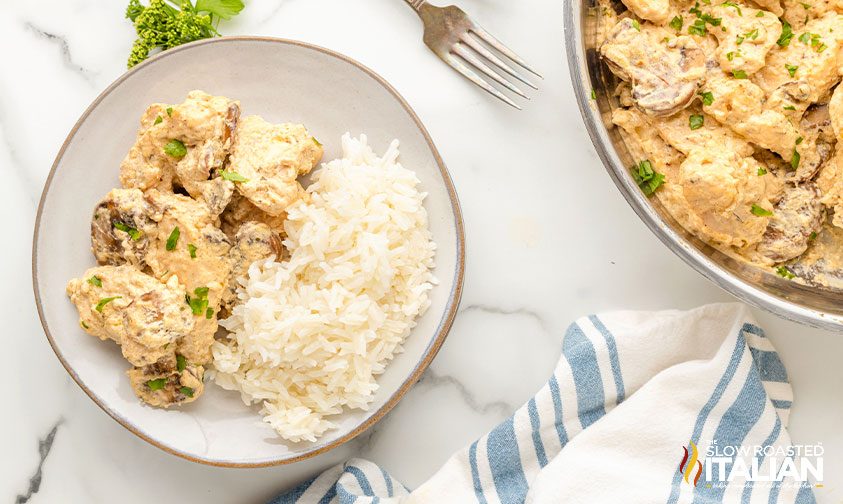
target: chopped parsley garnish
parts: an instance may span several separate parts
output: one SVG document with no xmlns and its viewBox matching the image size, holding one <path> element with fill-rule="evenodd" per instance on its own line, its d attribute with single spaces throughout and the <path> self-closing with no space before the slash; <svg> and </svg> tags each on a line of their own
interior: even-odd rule
<svg viewBox="0 0 843 504">
<path fill-rule="evenodd" d="M 171 107 L 167 107 L 166 110 L 166 114 L 170 117 L 172 116 L 173 108 Z"/>
<path fill-rule="evenodd" d="M 140 231 L 135 228 L 131 227 L 124 223 L 120 221 L 113 221 L 113 227 L 118 230 L 122 231 L 126 233 L 135 241 L 139 240 L 142 235 L 141 231 Z"/>
<path fill-rule="evenodd" d="M 696 19 L 692 25 L 688 27 L 688 33 L 694 35 L 700 36 L 704 36 L 707 34 L 707 30 L 705 26 L 705 22 L 701 19 Z"/>
<path fill-rule="evenodd" d="M 178 226 L 175 226 L 168 238 L 166 242 L 166 250 L 171 251 L 175 250 L 180 236 L 180 230 Z"/>
<path fill-rule="evenodd" d="M 193 244 L 188 244 L 188 250 L 191 258 L 194 259 L 197 257 L 197 247 Z"/>
<path fill-rule="evenodd" d="M 209 292 L 209 288 L 207 287 L 199 287 L 195 289 L 194 290 L 194 294 L 199 297 L 202 298 L 206 298 Z"/>
<path fill-rule="evenodd" d="M 764 11 L 760 11 L 756 14 L 755 18 L 756 17 L 761 18 L 759 17 L 764 17 Z"/>
<path fill-rule="evenodd" d="M 160 379 L 150 380 L 146 382 L 146 386 L 153 391 L 162 390 L 166 386 L 167 382 L 167 378 L 158 378 Z"/>
<path fill-rule="evenodd" d="M 318 146 L 318 147 L 322 147 L 323 144 L 316 138 L 315 137 L 311 137 L 314 144 Z M 592 92 L 593 94 L 593 89 Z"/>
<path fill-rule="evenodd" d="M 796 139 L 795 144 L 795 145 L 799 145 L 803 142 L 804 138 L 800 136 Z"/>
<path fill-rule="evenodd" d="M 790 165 L 793 170 L 797 169 L 799 165 L 801 157 L 798 151 L 794 148 L 792 156 L 790 163 Z"/>
<path fill-rule="evenodd" d="M 759 167 L 757 171 L 757 175 L 760 176 L 766 175 L 768 173 L 766 169 L 763 167 Z"/>
<path fill-rule="evenodd" d="M 80 324 L 82 328 L 87 329 L 89 328 L 88 324 L 83 321 L 80 321 Z"/>
<path fill-rule="evenodd" d="M 689 126 L 691 130 L 695 130 L 703 127 L 704 123 L 704 116 L 700 114 L 691 114 L 689 118 Z"/>
<path fill-rule="evenodd" d="M 790 105 L 782 107 L 784 110 L 788 110 L 791 111 L 796 110 L 795 106 L 791 105 Z"/>
<path fill-rule="evenodd" d="M 796 72 L 799 67 L 795 65 L 785 64 L 785 67 L 791 77 L 794 77 Z"/>
<path fill-rule="evenodd" d="M 207 297 L 209 291 L 209 287 L 199 287 L 194 290 L 195 297 L 186 296 L 186 302 L 190 307 L 193 314 L 197 316 L 207 315 L 208 306 L 209 302 Z"/>
<path fill-rule="evenodd" d="M 703 103 L 705 106 L 709 106 L 713 104 L 714 100 L 714 98 L 713 93 L 709 92 L 701 92 L 700 95 L 702 98 Z"/>
<path fill-rule="evenodd" d="M 165 145 L 164 150 L 165 153 L 170 156 L 178 159 L 183 158 L 187 153 L 184 143 L 176 139 L 171 140 Z"/>
<path fill-rule="evenodd" d="M 732 73 L 735 79 L 746 79 L 747 75 L 745 71 L 743 70 L 733 70 Z"/>
<path fill-rule="evenodd" d="M 214 314 L 214 310 L 210 307 L 206 309 L 205 315 L 206 319 L 212 319 Z"/>
<path fill-rule="evenodd" d="M 122 296 L 115 296 L 113 297 L 109 297 L 100 299 L 98 303 L 96 304 L 95 309 L 97 311 L 101 313 L 102 313 L 105 306 L 114 300 L 122 298 Z"/>
<path fill-rule="evenodd" d="M 250 180 L 236 172 L 224 170 L 219 171 L 221 177 L 226 180 L 234 182 L 238 182 L 245 183 Z"/>
<path fill-rule="evenodd" d="M 176 354 L 177 366 L 177 368 L 178 372 L 182 372 L 185 370 L 187 362 L 186 363 L 186 359 L 183 355 L 179 354 Z"/>
<path fill-rule="evenodd" d="M 695 2 L 695 6 L 690 9 L 689 10 L 690 13 L 695 15 L 697 18 L 701 18 L 702 12 L 699 8 L 699 2 Z"/>
<path fill-rule="evenodd" d="M 91 276 L 87 281 L 88 283 L 97 287 L 102 287 L 102 282 L 100 278 L 96 275 Z"/>
<path fill-rule="evenodd" d="M 787 47 L 790 43 L 791 39 L 793 38 L 793 34 L 791 25 L 785 20 L 781 20 L 782 26 L 782 33 L 777 41 L 777 45 L 781 47 Z"/>
<path fill-rule="evenodd" d="M 726 1 L 721 4 L 722 6 L 733 7 L 735 8 L 738 15 L 742 17 L 742 12 L 740 6 L 734 2 L 730 1 Z"/>
<path fill-rule="evenodd" d="M 811 5 L 807 3 L 802 2 L 800 3 L 803 7 L 803 8 L 807 10 L 811 8 Z"/>
<path fill-rule="evenodd" d="M 675 30 L 676 32 L 681 31 L 682 25 L 683 27 L 684 22 L 682 17 L 677 15 L 677 16 L 673 17 L 669 24 L 669 26 Z"/>
<path fill-rule="evenodd" d="M 157 116 L 154 122 L 154 125 L 157 125 L 163 122 L 163 120 L 161 116 Z"/>
<path fill-rule="evenodd" d="M 194 395 L 194 389 L 190 388 L 191 387 L 182 386 L 179 390 L 182 394 L 188 397 L 192 398 Z"/>
<path fill-rule="evenodd" d="M 700 19 L 704 22 L 716 27 L 716 26 L 720 26 L 722 22 L 722 18 L 715 18 L 709 14 L 705 13 L 700 16 Z"/>
<path fill-rule="evenodd" d="M 632 25 L 636 30 L 640 32 L 640 24 L 638 20 L 637 19 L 633 19 L 632 21 Z"/>
<path fill-rule="evenodd" d="M 804 44 L 810 44 L 811 39 L 811 35 L 809 32 L 805 32 L 798 37 L 798 40 Z"/>
<path fill-rule="evenodd" d="M 772 216 L 773 212 L 765 209 L 757 204 L 753 204 L 751 208 L 751 212 L 753 215 L 760 216 Z"/>
<path fill-rule="evenodd" d="M 648 160 L 643 160 L 636 166 L 632 166 L 632 174 L 634 179 L 637 184 L 647 196 L 652 195 L 663 183 L 665 179 L 664 175 L 653 170 L 651 162 Z"/>
<path fill-rule="evenodd" d="M 596 100 L 596 92 L 593 88 L 590 93 L 590 99 L 592 100 Z"/>
<path fill-rule="evenodd" d="M 784 278 L 789 280 L 795 278 L 795 275 L 785 266 L 778 266 L 780 267 L 776 268 L 776 273 L 780 276 Z"/>
<path fill-rule="evenodd" d="M 731 52 L 727 52 L 726 55 L 728 61 L 733 61 L 734 57 L 736 56 L 736 52 L 734 51 L 729 51 Z"/>
<path fill-rule="evenodd" d="M 808 240 L 810 241 L 814 241 L 817 237 L 818 236 L 816 232 L 812 232 L 809 236 Z"/>
</svg>

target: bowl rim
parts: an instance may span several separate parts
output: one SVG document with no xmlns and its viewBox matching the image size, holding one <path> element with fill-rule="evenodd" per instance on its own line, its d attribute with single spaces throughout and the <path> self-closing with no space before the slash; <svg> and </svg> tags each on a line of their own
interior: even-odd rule
<svg viewBox="0 0 843 504">
<path fill-rule="evenodd" d="M 456 190 L 449 172 L 428 131 L 417 114 L 402 95 L 385 79 L 371 69 L 352 58 L 336 51 L 306 42 L 291 39 L 262 36 L 225 36 L 188 43 L 157 54 L 125 72 L 100 93 L 85 110 L 70 131 L 58 152 L 45 182 L 39 202 L 34 227 L 32 251 L 32 278 L 34 295 L 39 318 L 44 332 L 53 351 L 70 376 L 92 401 L 123 427 L 148 443 L 164 451 L 190 461 L 217 467 L 242 468 L 256 468 L 290 464 L 314 457 L 339 447 L 366 431 L 391 411 L 421 377 L 439 351 L 451 328 L 458 311 L 464 285 L 465 263 L 465 236 L 463 216 Z M 41 220 L 45 202 L 58 166 L 78 130 L 95 108 L 123 82 L 142 69 L 174 54 L 201 46 L 233 42 L 258 42 L 289 45 L 316 51 L 350 64 L 365 73 L 383 87 L 396 99 L 411 118 L 423 136 L 434 158 L 448 193 L 453 214 L 456 234 L 457 255 L 453 286 L 432 341 L 428 344 L 420 360 L 412 371 L 385 403 L 354 429 L 332 442 L 302 454 L 255 462 L 240 462 L 206 458 L 187 453 L 160 442 L 108 407 L 79 377 L 63 356 L 54 339 L 47 324 L 39 288 L 37 259 Z"/>
<path fill-rule="evenodd" d="M 564 40 L 571 82 L 579 110 L 592 143 L 604 167 L 628 204 L 649 229 L 666 246 L 695 270 L 713 283 L 741 300 L 785 319 L 818 328 L 839 332 L 843 326 L 843 315 L 836 314 L 802 306 L 778 297 L 747 282 L 717 264 L 690 243 L 667 224 L 635 184 L 614 148 L 600 114 L 592 105 L 591 94 L 594 87 L 585 88 L 591 77 L 587 67 L 582 28 L 582 11 L 584 0 L 564 0 L 563 18 Z"/>
</svg>

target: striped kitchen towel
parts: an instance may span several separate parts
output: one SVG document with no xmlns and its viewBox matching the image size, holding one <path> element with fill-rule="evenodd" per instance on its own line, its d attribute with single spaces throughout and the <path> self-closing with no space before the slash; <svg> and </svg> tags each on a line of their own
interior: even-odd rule
<svg viewBox="0 0 843 504">
<path fill-rule="evenodd" d="M 432 478 L 411 492 L 374 463 L 356 459 L 331 469 L 273 500 L 271 504 L 290 503 L 554 503 L 788 503 L 814 503 L 812 485 L 822 480 L 822 468 L 816 452 L 792 445 L 786 428 L 793 395 L 785 369 L 771 343 L 742 304 L 713 304 L 689 311 L 623 312 L 581 318 L 569 327 L 563 341 L 561 358 L 547 384 L 509 419 L 450 458 Z"/>
</svg>

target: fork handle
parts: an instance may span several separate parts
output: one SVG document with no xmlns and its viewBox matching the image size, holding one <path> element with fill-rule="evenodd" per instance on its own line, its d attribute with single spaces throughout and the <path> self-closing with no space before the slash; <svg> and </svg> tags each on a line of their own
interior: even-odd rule
<svg viewBox="0 0 843 504">
<path fill-rule="evenodd" d="M 422 6 L 428 2 L 425 0 L 405 0 L 411 8 L 412 7 L 415 11 L 419 12 Z"/>
</svg>

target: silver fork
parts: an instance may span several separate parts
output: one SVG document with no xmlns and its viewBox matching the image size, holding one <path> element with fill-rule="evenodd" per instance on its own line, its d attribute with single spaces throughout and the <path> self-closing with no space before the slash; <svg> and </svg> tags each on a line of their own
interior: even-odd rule
<svg viewBox="0 0 843 504">
<path fill-rule="evenodd" d="M 487 76 L 496 83 L 519 96 L 529 100 L 528 96 L 513 83 L 502 75 L 500 71 L 536 90 L 539 88 L 493 52 L 490 48 L 540 78 L 540 74 L 531 68 L 525 61 L 478 25 L 462 10 L 456 6 L 438 7 L 430 4 L 425 0 L 405 0 L 420 16 L 424 25 L 424 42 L 436 55 L 461 74 L 492 95 L 504 102 L 520 110 L 520 106 L 494 86 L 485 80 L 478 72 Z M 495 70 L 489 64 L 500 69 Z"/>
</svg>

